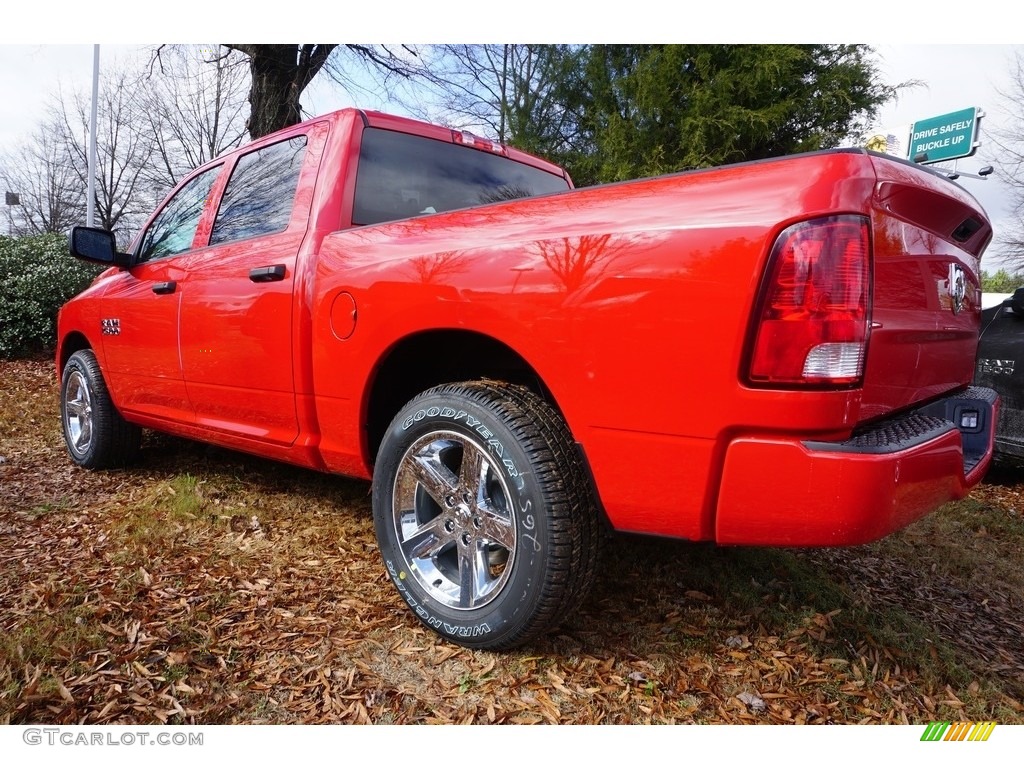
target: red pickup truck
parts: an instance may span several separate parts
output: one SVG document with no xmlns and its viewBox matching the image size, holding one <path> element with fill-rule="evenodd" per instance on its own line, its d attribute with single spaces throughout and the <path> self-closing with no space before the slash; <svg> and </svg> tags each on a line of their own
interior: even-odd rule
<svg viewBox="0 0 1024 768">
<path fill-rule="evenodd" d="M 63 430 L 71 460 L 89 469 L 123 465 L 139 450 L 140 428 L 159 430 L 329 472 L 371 479 L 375 525 L 384 564 L 401 596 L 424 623 L 455 642 L 482 648 L 512 648 L 555 626 L 582 598 L 595 574 L 603 528 L 727 544 L 806 546 L 850 545 L 882 537 L 970 490 L 990 463 L 997 395 L 971 386 L 980 317 L 979 261 L 993 231 L 978 202 L 953 182 L 908 163 L 857 149 L 835 150 L 576 190 L 563 169 L 464 132 L 351 108 L 300 124 L 224 155 L 193 172 L 167 197 L 126 254 L 105 231 L 76 227 L 70 240 L 73 255 L 112 266 L 60 312 L 57 357 Z"/>
</svg>

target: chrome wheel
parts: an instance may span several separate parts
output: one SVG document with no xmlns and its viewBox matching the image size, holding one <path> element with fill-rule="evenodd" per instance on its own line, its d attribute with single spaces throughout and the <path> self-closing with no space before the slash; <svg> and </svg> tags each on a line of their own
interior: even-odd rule
<svg viewBox="0 0 1024 768">
<path fill-rule="evenodd" d="M 69 445 L 79 456 L 87 453 L 91 445 L 93 432 L 93 411 L 91 394 L 85 377 L 80 371 L 74 370 L 68 377 L 64 397 L 64 426 Z"/>
<path fill-rule="evenodd" d="M 419 621 L 445 639 L 466 647 L 499 650 L 521 646 L 559 625 L 580 602 L 595 575 L 600 533 L 596 500 L 578 447 L 557 411 L 535 393 L 519 385 L 489 380 L 441 384 L 414 396 L 391 420 L 377 451 L 372 488 L 374 527 L 383 563 L 398 593 Z"/>
<path fill-rule="evenodd" d="M 493 463 L 486 448 L 472 438 L 450 431 L 434 431 L 419 438 L 402 455 L 395 478 L 393 492 L 393 521 L 399 551 L 413 579 L 431 598 L 448 607 L 463 610 L 476 609 L 486 605 L 498 596 L 511 575 L 516 545 L 515 507 L 500 466 Z"/>
<path fill-rule="evenodd" d="M 141 438 L 141 429 L 125 420 L 113 403 L 95 354 L 88 348 L 72 353 L 65 363 L 61 377 L 60 403 L 62 432 L 69 456 L 76 465 L 89 469 L 102 469 L 126 465 L 138 454 Z"/>
</svg>

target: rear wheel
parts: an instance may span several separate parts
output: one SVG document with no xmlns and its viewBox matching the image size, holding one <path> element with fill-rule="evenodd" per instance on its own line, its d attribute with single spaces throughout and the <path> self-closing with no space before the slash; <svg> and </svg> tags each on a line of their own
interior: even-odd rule
<svg viewBox="0 0 1024 768">
<path fill-rule="evenodd" d="M 473 382 L 440 386 L 415 397 L 392 422 L 379 450 L 372 487 L 376 533 L 386 567 L 397 589 L 422 622 L 446 638 L 469 647 L 497 649 L 518 646 L 553 628 L 582 600 L 593 578 L 598 551 L 599 525 L 593 494 L 578 451 L 560 417 L 549 405 L 525 388 L 494 382 Z"/>
<path fill-rule="evenodd" d="M 63 433 L 68 453 L 75 463 L 90 470 L 126 465 L 137 456 L 141 440 L 141 428 L 125 421 L 113 404 L 94 353 L 88 349 L 75 352 L 65 364 L 61 385 L 61 416 Z"/>
</svg>

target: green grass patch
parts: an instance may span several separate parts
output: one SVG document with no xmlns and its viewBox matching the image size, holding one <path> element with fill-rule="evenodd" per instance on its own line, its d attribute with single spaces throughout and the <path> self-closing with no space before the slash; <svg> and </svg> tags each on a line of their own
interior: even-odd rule
<svg viewBox="0 0 1024 768">
<path fill-rule="evenodd" d="M 77 617 L 74 612 L 62 613 L 35 614 L 31 620 L 5 632 L 0 641 L 0 657 L 16 664 L 48 665 L 67 655 L 102 647 L 103 636 L 85 623 L 76 622 Z"/>
</svg>

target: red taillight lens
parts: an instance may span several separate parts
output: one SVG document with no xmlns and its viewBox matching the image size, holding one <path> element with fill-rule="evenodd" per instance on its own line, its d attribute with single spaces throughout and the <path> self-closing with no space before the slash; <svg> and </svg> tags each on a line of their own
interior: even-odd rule
<svg viewBox="0 0 1024 768">
<path fill-rule="evenodd" d="M 775 243 L 768 265 L 768 279 L 762 284 L 759 317 L 755 331 L 749 373 L 751 383 L 777 385 L 851 385 L 859 383 L 863 374 L 870 316 L 870 238 L 867 218 L 859 216 L 837 216 L 793 225 L 782 232 Z"/>
</svg>

